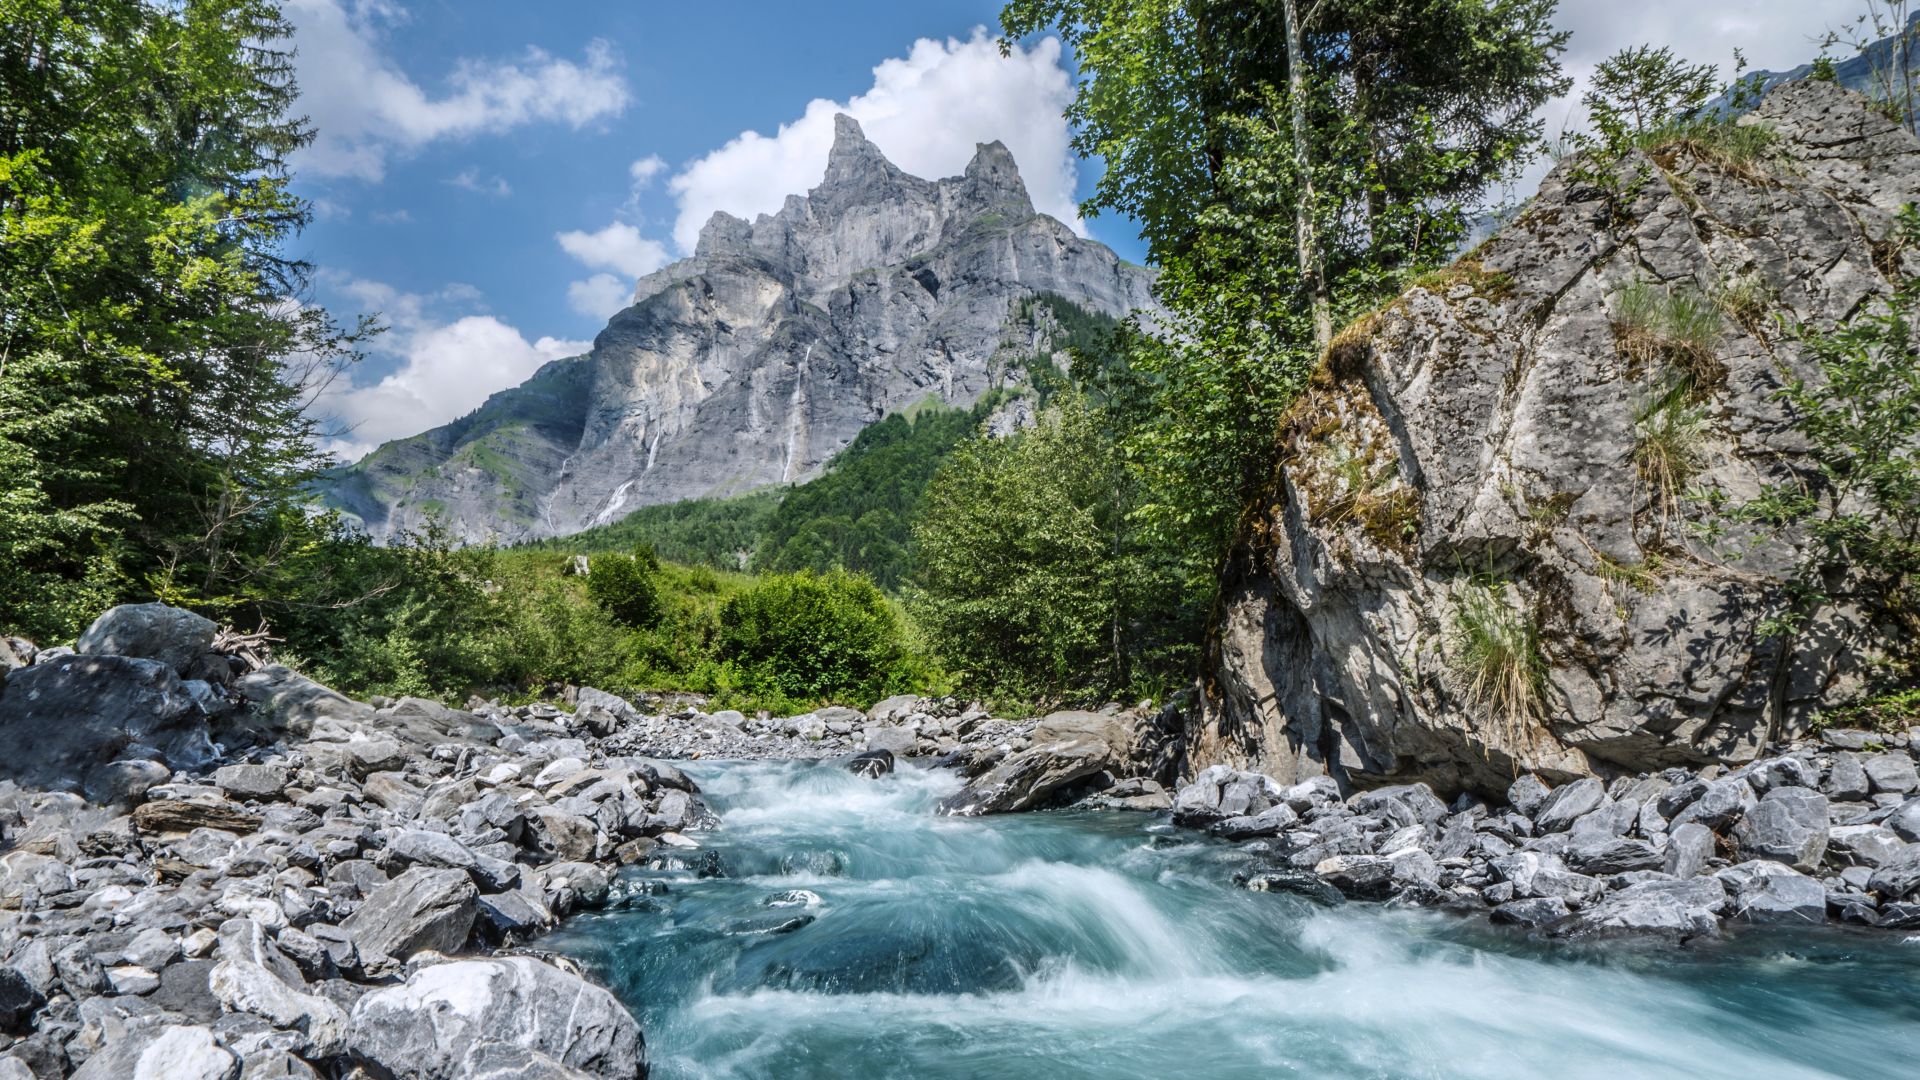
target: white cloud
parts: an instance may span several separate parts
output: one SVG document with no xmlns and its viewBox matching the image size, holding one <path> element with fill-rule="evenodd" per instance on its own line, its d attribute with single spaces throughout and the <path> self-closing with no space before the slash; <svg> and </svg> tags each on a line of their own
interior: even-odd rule
<svg viewBox="0 0 1920 1080">
<path fill-rule="evenodd" d="M 630 224 L 615 222 L 593 233 L 576 230 L 556 234 L 556 238 L 564 251 L 591 269 L 613 270 L 637 278 L 658 269 L 671 259 L 662 243 L 643 237 L 638 228 Z"/>
<path fill-rule="evenodd" d="M 978 27 L 969 39 L 919 39 L 904 58 L 887 59 L 873 69 L 873 87 L 843 103 L 818 98 L 770 137 L 749 130 L 685 168 L 668 185 L 680 205 L 672 236 L 680 251 L 691 252 L 703 223 L 718 209 L 745 217 L 777 211 L 787 195 L 806 191 L 820 182 L 833 138 L 833 114 L 844 111 L 859 120 L 869 138 L 896 164 L 913 175 L 934 178 L 959 174 L 973 155 L 977 143 L 1000 140 L 1010 149 L 1038 209 L 1079 227 L 1074 194 L 1077 174 L 1063 111 L 1074 93 L 1070 77 L 1061 64 L 1061 42 L 1050 37 L 1002 57 L 996 40 Z"/>
<path fill-rule="evenodd" d="M 450 185 L 481 194 L 497 197 L 505 197 L 511 194 L 512 188 L 502 176 L 483 176 L 476 169 L 468 168 L 447 181 Z"/>
<path fill-rule="evenodd" d="M 609 273 L 601 273 L 584 280 L 573 281 L 567 287 L 568 306 L 580 314 L 596 318 L 605 319 L 625 308 L 633 294 L 633 285 L 631 281 Z"/>
<path fill-rule="evenodd" d="M 518 330 L 490 314 L 470 313 L 444 319 L 436 313 L 447 306 L 474 306 L 479 298 L 470 286 L 456 285 L 427 296 L 404 292 L 378 282 L 352 279 L 334 283 L 343 294 L 369 309 L 381 311 L 393 329 L 378 342 L 378 349 L 399 364 L 390 375 L 368 384 L 340 380 L 320 394 L 311 410 L 341 432 L 328 447 L 347 461 L 357 459 L 386 441 L 413 435 L 473 411 L 493 392 L 521 383 L 548 361 L 587 352 L 590 342 L 541 337 L 531 342 Z"/>
<path fill-rule="evenodd" d="M 438 140 L 501 132 L 533 122 L 558 122 L 577 128 L 623 111 L 630 97 L 612 46 L 601 40 L 589 42 L 580 61 L 559 58 L 529 47 L 518 61 L 462 59 L 447 77 L 447 92 L 436 96 L 419 86 L 382 50 L 383 27 L 401 17 L 398 9 L 386 3 L 359 3 L 350 11 L 337 0 L 291 0 L 285 10 L 295 26 L 296 72 L 302 91 L 300 106 L 318 128 L 316 141 L 296 155 L 296 165 L 303 174 L 381 180 L 390 156 Z"/>
<path fill-rule="evenodd" d="M 630 177 L 636 190 L 644 187 L 650 183 L 652 179 L 667 168 L 667 163 L 659 155 L 655 154 L 633 162 L 629 168 Z"/>
<path fill-rule="evenodd" d="M 390 211 L 376 211 L 370 215 L 370 219 L 377 224 L 411 224 L 414 220 L 409 210 L 401 208 Z"/>
</svg>

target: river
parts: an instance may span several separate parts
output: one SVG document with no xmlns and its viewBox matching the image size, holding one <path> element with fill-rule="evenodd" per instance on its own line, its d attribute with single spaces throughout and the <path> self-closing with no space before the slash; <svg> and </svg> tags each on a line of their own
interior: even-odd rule
<svg viewBox="0 0 1920 1080">
<path fill-rule="evenodd" d="M 1236 889 L 1230 875 L 1248 859 L 1234 847 L 1138 813 L 1050 813 L 959 820 L 933 815 L 933 804 L 960 785 L 952 773 L 907 767 L 878 781 L 852 776 L 831 765 L 788 762 L 683 763 L 725 822 L 681 868 L 629 872 L 620 908 L 577 918 L 546 944 L 578 958 L 633 1008 L 644 1026 L 655 1079 L 1164 1080 L 1171 1078 L 1733 1078 L 1920 1077 L 1920 940 L 1885 932 L 1744 933 L 1687 949 L 1645 942 L 1541 943 L 1476 919 L 1363 904 L 1324 909 L 1301 898 Z"/>
</svg>

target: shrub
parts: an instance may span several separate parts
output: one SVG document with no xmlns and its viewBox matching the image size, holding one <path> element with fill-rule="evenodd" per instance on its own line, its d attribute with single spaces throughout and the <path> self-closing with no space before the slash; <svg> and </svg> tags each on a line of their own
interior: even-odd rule
<svg viewBox="0 0 1920 1080">
<path fill-rule="evenodd" d="M 660 620 L 662 604 L 657 577 L 658 567 L 650 552 L 644 550 L 636 556 L 603 555 L 592 558 L 586 584 L 589 597 L 618 622 L 631 628 L 642 629 L 653 626 Z"/>
<path fill-rule="evenodd" d="M 720 612 L 720 659 L 750 671 L 752 680 L 789 699 L 849 699 L 864 704 L 883 695 L 897 683 L 904 654 L 900 622 L 881 593 L 868 579 L 837 570 L 824 575 L 805 572 L 770 575 L 728 601 Z"/>
<path fill-rule="evenodd" d="M 1511 744 L 1519 741 L 1527 721 L 1540 713 L 1547 664 L 1540 648 L 1538 627 L 1532 613 L 1514 604 L 1509 583 L 1491 575 L 1480 575 L 1463 585 L 1457 602 L 1455 631 L 1457 672 L 1467 683 L 1469 697 L 1502 726 Z"/>
</svg>

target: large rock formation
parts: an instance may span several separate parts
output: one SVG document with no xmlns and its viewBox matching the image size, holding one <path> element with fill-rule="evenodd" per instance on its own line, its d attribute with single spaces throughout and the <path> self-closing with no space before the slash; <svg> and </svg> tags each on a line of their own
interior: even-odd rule
<svg viewBox="0 0 1920 1080">
<path fill-rule="evenodd" d="M 1501 790 L 1520 771 L 1562 779 L 1598 772 L 1753 759 L 1766 743 L 1804 726 L 1811 705 L 1842 688 L 1860 662 L 1846 611 L 1810 628 L 1791 652 L 1765 629 L 1789 604 L 1782 580 L 1797 559 L 1797 536 L 1733 529 L 1709 542 L 1698 526 L 1728 524 L 1708 503 L 1650 480 L 1646 466 L 1657 397 L 1688 363 L 1695 373 L 1688 491 L 1721 493 L 1731 506 L 1813 464 L 1774 391 L 1815 370 L 1801 345 L 1772 316 L 1829 327 L 1889 288 L 1888 273 L 1915 271 L 1914 256 L 1889 242 L 1900 207 L 1920 198 L 1920 142 L 1845 89 L 1811 81 L 1783 86 L 1741 123 L 1764 125 L 1778 140 L 1757 164 L 1687 144 L 1627 158 L 1608 179 L 1584 158 L 1561 164 L 1523 214 L 1468 260 L 1343 334 L 1285 433 L 1274 485 L 1229 569 L 1207 706 L 1188 731 L 1189 765 L 1246 764 L 1288 783 L 1321 774 L 1361 785 L 1419 778 L 1441 789 Z M 1516 644 L 1537 635 L 1536 703 L 1475 689 L 1468 630 L 1475 623 Z M 1660 309 L 1674 296 L 1723 310 L 1707 348 L 1692 350 L 1625 311 L 1634 292 Z"/>
<path fill-rule="evenodd" d="M 558 361 L 455 423 L 385 446 L 335 478 L 327 496 L 381 538 L 438 514 L 468 540 L 555 535 L 610 521 L 640 506 L 808 480 L 868 423 L 930 398 L 966 406 L 994 387 L 1020 382 L 1034 343 L 1015 315 L 1020 298 L 1053 292 L 1091 310 L 1116 315 L 1150 305 L 1150 275 L 1033 208 L 1012 158 L 999 142 L 982 145 L 962 176 L 932 182 L 909 176 L 886 160 L 850 117 L 841 116 L 823 183 L 753 222 L 717 213 L 701 232 L 696 254 L 640 280 L 632 306 L 615 316 L 586 356 Z"/>
</svg>

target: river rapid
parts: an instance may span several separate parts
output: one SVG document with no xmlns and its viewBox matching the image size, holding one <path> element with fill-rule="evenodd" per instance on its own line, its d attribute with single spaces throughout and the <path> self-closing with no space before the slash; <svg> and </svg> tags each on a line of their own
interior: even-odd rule
<svg viewBox="0 0 1920 1080">
<path fill-rule="evenodd" d="M 794 762 L 684 763 L 724 821 L 680 867 L 629 871 L 616 908 L 576 919 L 547 943 L 589 966 L 642 1019 L 655 1078 L 1163 1080 L 1174 1078 L 1733 1078 L 1920 1077 L 1920 940 L 1889 932 L 1744 933 L 1686 948 L 1651 942 L 1540 943 L 1480 920 L 1356 903 L 1330 910 L 1290 895 L 1247 892 L 1231 882 L 1249 857 L 1234 847 L 1167 824 L 1163 814 L 1053 813 L 962 819 L 935 816 L 934 803 L 960 786 L 953 773 L 908 767 L 873 781 L 825 764 Z"/>
</svg>

